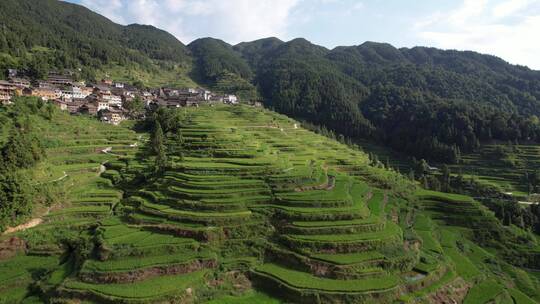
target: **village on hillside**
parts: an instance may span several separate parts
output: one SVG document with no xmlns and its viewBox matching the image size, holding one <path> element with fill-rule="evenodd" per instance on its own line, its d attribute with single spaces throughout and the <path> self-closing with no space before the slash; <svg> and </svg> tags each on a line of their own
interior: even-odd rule
<svg viewBox="0 0 540 304">
<path fill-rule="evenodd" d="M 95 116 L 105 123 L 117 124 L 133 115 L 129 109 L 129 104 L 136 100 L 143 103 L 144 107 L 148 109 L 154 107 L 197 107 L 204 104 L 238 104 L 239 100 L 236 95 L 224 94 L 217 94 L 202 88 L 174 88 L 164 87 L 152 89 L 142 89 L 125 83 L 104 79 L 96 83 L 88 83 L 73 80 L 73 74 L 68 71 L 61 73 L 50 71 L 46 80 L 31 81 L 15 69 L 9 69 L 6 76 L 8 80 L 0 80 L 0 102 L 5 105 L 11 104 L 14 97 L 19 96 L 33 96 L 41 98 L 44 102 L 52 102 L 61 109 L 73 114 L 86 114 Z M 253 102 L 254 105 L 260 106 L 260 102 Z"/>
</svg>

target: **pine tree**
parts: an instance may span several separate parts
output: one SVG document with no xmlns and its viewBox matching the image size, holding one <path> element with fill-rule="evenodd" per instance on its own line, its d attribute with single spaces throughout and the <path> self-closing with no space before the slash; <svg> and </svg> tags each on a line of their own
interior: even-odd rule
<svg viewBox="0 0 540 304">
<path fill-rule="evenodd" d="M 445 163 L 442 168 L 442 179 L 443 183 L 442 187 L 443 191 L 449 191 L 450 189 L 450 177 L 451 173 L 449 168 Z"/>
<path fill-rule="evenodd" d="M 163 131 L 162 131 L 160 123 L 156 120 L 154 130 L 152 134 L 152 144 L 153 144 L 152 148 L 156 156 L 155 161 L 155 172 L 162 172 L 166 166 L 167 162 L 167 157 L 165 149 Z"/>
<path fill-rule="evenodd" d="M 155 155 L 159 154 L 159 149 L 163 148 L 164 146 L 164 137 L 160 122 L 159 124 L 159 121 L 155 121 L 154 125 L 154 129 L 152 133 L 151 139 L 152 145 L 152 149 Z"/>
<path fill-rule="evenodd" d="M 421 177 L 421 181 L 423 188 L 428 189 L 429 189 L 429 185 L 428 180 L 426 175 L 424 175 Z"/>
<path fill-rule="evenodd" d="M 415 179 L 414 169 L 413 171 L 412 167 L 409 171 L 408 176 L 411 181 L 414 181 Z"/>
</svg>

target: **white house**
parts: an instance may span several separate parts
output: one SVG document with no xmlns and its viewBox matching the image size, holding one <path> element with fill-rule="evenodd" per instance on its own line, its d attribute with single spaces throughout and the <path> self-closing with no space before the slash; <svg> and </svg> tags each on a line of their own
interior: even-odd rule
<svg viewBox="0 0 540 304">
<path fill-rule="evenodd" d="M 86 98 L 89 94 L 88 90 L 84 90 L 79 87 L 75 86 L 62 90 L 62 99 L 66 100 L 77 99 L 82 99 Z"/>
<path fill-rule="evenodd" d="M 72 89 L 65 89 L 61 91 L 61 98 L 64 100 L 69 100 L 73 99 L 73 93 Z"/>
<path fill-rule="evenodd" d="M 122 105 L 122 100 L 121 96 L 116 95 L 112 94 L 111 94 L 109 98 L 109 102 L 111 105 L 120 106 Z"/>
<path fill-rule="evenodd" d="M 225 95 L 223 101 L 225 103 L 232 104 L 236 104 L 238 103 L 238 99 L 236 95 Z"/>
<path fill-rule="evenodd" d="M 98 103 L 97 111 L 104 110 L 109 110 L 110 108 L 109 102 L 104 100 L 100 101 L 98 101 L 97 105 Z"/>
</svg>

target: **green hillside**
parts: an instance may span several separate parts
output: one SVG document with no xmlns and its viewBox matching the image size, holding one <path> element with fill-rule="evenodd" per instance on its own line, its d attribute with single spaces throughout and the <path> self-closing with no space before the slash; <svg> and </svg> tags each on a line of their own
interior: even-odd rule
<svg viewBox="0 0 540 304">
<path fill-rule="evenodd" d="M 194 83 L 186 76 L 191 68 L 191 58 L 185 46 L 172 35 L 151 26 L 137 25 L 122 26 L 114 23 L 106 18 L 89 10 L 82 6 L 55 0 L 29 1 L 8 0 L 0 2 L 0 13 L 2 29 L 0 33 L 0 70 L 11 68 L 26 70 L 32 77 L 43 78 L 49 70 L 61 71 L 66 68 L 75 71 L 81 69 L 76 76 L 82 79 L 91 80 L 107 75 L 131 82 L 142 81 L 147 85 L 190 85 Z M 150 81 L 153 77 L 159 78 L 160 82 Z M 5 76 L 3 71 L 1 77 Z"/>
<path fill-rule="evenodd" d="M 33 228 L 0 236 L 2 248 L 15 237 L 25 242 L 25 248 L 12 246 L 0 260 L 0 303 L 185 303 L 317 303 L 394 303 L 435 303 L 441 299 L 479 303 L 503 299 L 520 303 L 534 303 L 540 300 L 538 278 L 527 269 L 537 268 L 540 254 L 537 237 L 515 227 L 503 227 L 493 215 L 469 197 L 424 191 L 413 192 L 416 186 L 393 171 L 373 167 L 365 153 L 304 129 L 294 120 L 267 110 L 245 106 L 217 106 L 172 110 L 160 109 L 148 124 L 163 125 L 164 140 L 156 139 L 156 131 L 137 133 L 131 130 L 133 123 L 117 126 L 104 125 L 85 117 L 72 116 L 53 110 L 50 118 L 30 116 L 41 122 L 35 131 L 42 138 L 46 156 L 26 171 L 33 184 L 49 184 L 63 199 L 35 206 L 32 218 L 41 218 L 41 223 Z"/>
</svg>

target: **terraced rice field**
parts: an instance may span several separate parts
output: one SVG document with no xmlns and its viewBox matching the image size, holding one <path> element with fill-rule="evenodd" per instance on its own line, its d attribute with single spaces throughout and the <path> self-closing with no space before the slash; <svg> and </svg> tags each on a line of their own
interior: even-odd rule
<svg viewBox="0 0 540 304">
<path fill-rule="evenodd" d="M 161 178 L 130 195 L 130 223 L 194 238 L 204 247 L 209 245 L 221 248 L 220 257 L 230 265 L 230 261 L 249 261 L 250 276 L 260 288 L 270 290 L 280 286 L 286 288 L 285 298 L 294 299 L 298 294 L 311 295 L 326 293 L 330 297 L 370 297 L 372 293 L 390 297 L 396 294 L 400 281 L 400 276 L 384 266 L 387 256 L 377 249 L 402 246 L 402 232 L 398 225 L 386 220 L 384 207 L 390 195 L 369 185 L 367 181 L 374 172 L 367 168 L 367 155 L 297 127 L 294 121 L 271 112 L 243 107 L 216 107 L 210 108 L 188 109 L 191 124 L 181 130 L 183 138 L 183 159 L 172 154 L 173 164 Z M 260 251 L 248 250 L 254 238 L 265 240 Z M 330 270 L 325 274 L 307 269 L 320 263 Z M 301 261 L 295 266 L 285 263 L 286 259 L 279 259 L 283 255 Z M 227 250 L 233 243 L 238 252 Z M 175 145 L 171 136 L 169 144 Z"/>
<path fill-rule="evenodd" d="M 174 141 L 174 135 L 169 135 L 168 146 L 176 152 L 168 154 L 172 161 L 161 177 L 132 191 L 124 204 L 125 221 L 104 221 L 99 229 L 102 236 L 101 253 L 108 256 L 104 261 L 95 259 L 86 261 L 77 282 L 89 281 L 92 273 L 105 280 L 116 281 L 129 269 L 132 273 L 169 272 L 177 265 L 190 264 L 191 268 L 211 270 L 221 264 L 224 269 L 245 271 L 261 290 L 269 290 L 281 286 L 286 288 L 285 298 L 294 299 L 300 294 L 316 296 L 321 293 L 331 298 L 349 297 L 359 299 L 368 298 L 375 294 L 390 299 L 397 294 L 401 279 L 398 272 L 386 267 L 387 260 L 395 257 L 378 250 L 386 247 L 401 248 L 403 239 L 400 227 L 387 219 L 384 208 L 391 196 L 386 191 L 375 188 L 367 183 L 374 172 L 366 166 L 368 160 L 364 154 L 295 126 L 295 122 L 277 114 L 247 107 L 215 107 L 211 108 L 186 109 L 191 123 L 181 130 L 183 140 L 181 144 Z M 290 256 L 299 261 L 295 266 L 282 262 L 280 255 Z M 117 162 L 113 168 L 121 174 L 134 174 L 133 169 L 125 167 L 117 168 Z M 325 275 L 308 268 L 320 264 L 329 269 Z M 72 296 L 79 294 L 71 282 L 66 288 Z M 92 290 L 90 294 L 97 295 L 89 285 L 79 285 Z M 160 270 L 165 264 L 169 270 Z M 192 273 L 183 268 L 182 273 Z M 168 235 L 171 239 L 162 242 Z"/>
<path fill-rule="evenodd" d="M 470 175 L 475 177 L 480 181 L 498 188 L 502 192 L 511 192 L 515 195 L 521 196 L 527 194 L 527 184 L 522 181 L 524 172 L 528 172 L 531 174 L 540 167 L 540 146 L 532 144 L 530 145 L 523 144 L 517 145 L 512 145 L 514 161 L 514 165 L 498 160 L 490 159 L 489 155 L 492 155 L 499 146 L 508 146 L 503 143 L 501 144 L 491 144 L 483 145 L 478 151 L 463 156 L 463 164 L 457 165 L 453 168 L 454 172 L 462 171 L 465 176 Z"/>
<path fill-rule="evenodd" d="M 467 179 L 472 178 L 481 184 L 490 186 L 502 193 L 511 193 L 520 200 L 524 200 L 528 193 L 528 186 L 523 177 L 525 172 L 531 175 L 540 168 L 540 145 L 536 144 L 524 144 L 524 143 L 508 145 L 508 143 L 487 143 L 482 145 L 476 151 L 461 155 L 461 163 L 448 166 L 454 176 L 460 173 Z M 393 168 L 399 169 L 401 173 L 406 173 L 415 168 L 411 158 L 397 152 L 384 147 L 365 142 L 357 143 L 366 151 L 378 156 L 379 161 L 385 164 L 388 162 Z M 500 158 L 494 152 L 502 147 L 511 150 L 510 156 L 511 162 L 504 157 Z M 442 165 L 435 162 L 430 162 L 431 166 L 442 168 Z"/>
<path fill-rule="evenodd" d="M 404 178 L 383 169 L 371 167 L 366 154 L 298 127 L 298 123 L 286 117 L 266 110 L 244 106 L 218 106 L 182 109 L 181 142 L 175 134 L 166 134 L 168 163 L 160 174 L 153 173 L 154 156 L 148 154 L 147 134 L 138 134 L 125 127 L 108 126 L 79 117 L 76 124 L 67 116 L 57 122 L 57 126 L 43 130 L 48 142 L 48 157 L 35 172 L 36 183 L 52 182 L 66 189 L 66 202 L 51 209 L 40 226 L 15 234 L 29 242 L 26 254 L 0 262 L 0 280 L 10 286 L 23 282 L 22 288 L 8 290 L 0 288 L 0 299 L 8 302 L 36 301 L 36 294 L 56 303 L 154 303 L 158 302 L 229 303 L 278 303 L 282 302 L 333 303 L 392 302 L 397 299 L 408 302 L 427 295 L 452 282 L 459 276 L 470 282 L 478 280 L 487 254 L 469 244 L 472 253 L 459 251 L 456 231 L 449 228 L 441 234 L 434 233 L 434 225 L 460 224 L 448 211 L 465 212 L 484 221 L 483 212 L 470 199 L 459 196 L 440 197 L 438 193 L 419 193 L 423 209 L 411 226 L 397 211 L 404 202 L 389 186 L 413 187 Z M 527 295 L 509 289 L 513 297 L 527 299 Z M 406 237 L 405 228 L 416 233 L 417 238 Z M 32 267 L 37 263 L 45 268 L 42 273 Z M 35 286 L 32 277 L 37 277 L 40 284 Z"/>
<path fill-rule="evenodd" d="M 415 266 L 417 270 L 428 273 L 424 280 L 429 279 L 429 273 L 435 273 L 438 269 L 446 269 L 446 274 L 438 280 L 447 284 L 455 281 L 459 277 L 472 286 L 467 292 L 463 303 L 536 303 L 534 297 L 538 297 L 536 291 L 525 288 L 526 294 L 519 290 L 507 287 L 516 283 L 507 283 L 516 280 L 516 273 L 521 271 L 506 265 L 505 274 L 499 270 L 493 271 L 493 261 L 498 259 L 494 254 L 478 246 L 471 241 L 476 230 L 482 227 L 494 224 L 494 216 L 487 211 L 485 207 L 466 196 L 429 191 L 419 190 L 417 194 L 424 209 L 415 219 L 414 228 L 423 242 L 422 246 L 420 263 Z M 530 280 L 526 274 L 520 273 L 520 280 Z M 422 290 L 413 293 L 413 297 L 423 294 Z M 404 299 L 410 300 L 414 298 L 409 295 L 403 295 Z M 424 292 L 431 291 L 428 287 Z"/>
</svg>

